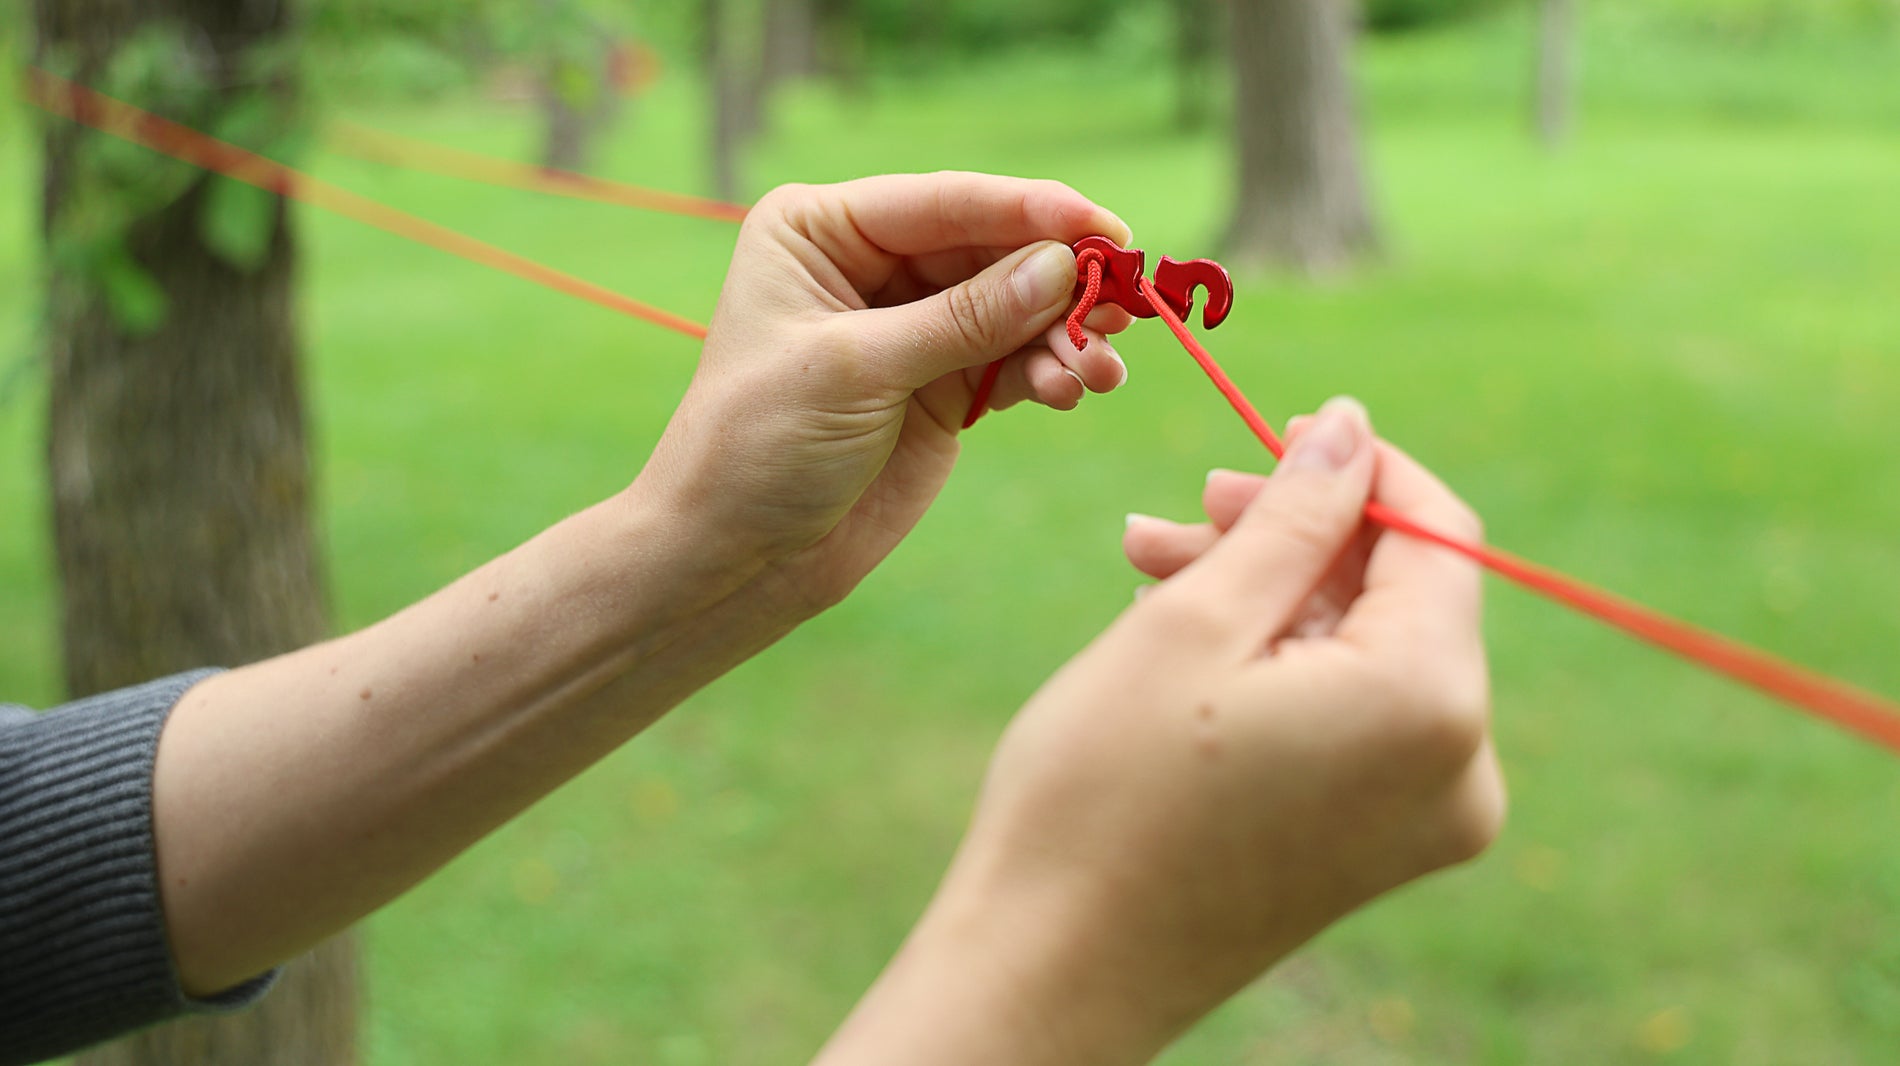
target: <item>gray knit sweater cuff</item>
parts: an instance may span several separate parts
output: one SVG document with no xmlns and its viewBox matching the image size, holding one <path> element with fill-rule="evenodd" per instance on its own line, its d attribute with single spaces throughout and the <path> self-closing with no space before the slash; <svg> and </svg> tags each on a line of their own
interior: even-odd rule
<svg viewBox="0 0 1900 1066">
<path fill-rule="evenodd" d="M 0 1064 L 38 1061 L 189 1011 L 229 1011 L 248 1005 L 268 990 L 270 973 L 208 1000 L 195 1000 L 182 993 L 170 953 L 159 904 L 152 816 L 152 773 L 158 735 L 170 711 L 187 689 L 215 671 L 202 670 L 80 700 L 39 716 L 16 707 L 0 707 Z"/>
</svg>

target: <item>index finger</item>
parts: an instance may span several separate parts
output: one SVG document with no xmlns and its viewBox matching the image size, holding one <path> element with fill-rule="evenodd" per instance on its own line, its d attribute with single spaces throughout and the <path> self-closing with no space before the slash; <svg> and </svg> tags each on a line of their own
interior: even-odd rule
<svg viewBox="0 0 1900 1066">
<path fill-rule="evenodd" d="M 1474 562 L 1442 547 L 1396 530 L 1383 530 L 1366 564 L 1362 593 L 1349 607 L 1336 632 L 1341 639 L 1367 646 L 1405 642 L 1435 653 L 1466 653 L 1481 647 L 1481 572 Z M 1482 541 L 1482 525 L 1473 511 L 1436 477 L 1399 449 L 1381 440 L 1371 498 L 1428 529 L 1467 542 Z"/>
<path fill-rule="evenodd" d="M 963 172 L 872 176 L 820 189 L 815 205 L 825 217 L 812 222 L 826 227 L 833 238 L 866 242 L 889 255 L 909 257 L 968 247 L 1019 248 L 1045 239 L 1071 243 L 1097 233 L 1125 244 L 1132 234 L 1120 219 L 1062 182 Z"/>
</svg>

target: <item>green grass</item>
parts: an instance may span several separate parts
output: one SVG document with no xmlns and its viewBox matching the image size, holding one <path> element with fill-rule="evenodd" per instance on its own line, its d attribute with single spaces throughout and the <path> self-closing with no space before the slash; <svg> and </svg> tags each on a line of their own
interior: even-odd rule
<svg viewBox="0 0 1900 1066">
<path fill-rule="evenodd" d="M 1212 347 L 1276 421 L 1344 390 L 1366 399 L 1384 433 L 1426 459 L 1480 508 L 1495 542 L 1875 689 L 1899 694 L 1900 464 L 1899 151 L 1894 50 L 1868 45 L 1729 48 L 1640 40 L 1612 25 L 1592 37 L 1583 133 L 1560 157 L 1534 150 L 1520 123 L 1521 27 L 1509 21 L 1371 46 L 1361 66 L 1387 261 L 1349 281 L 1314 287 L 1251 279 Z M 990 745 L 1016 705 L 1126 603 L 1134 583 L 1116 548 L 1124 511 L 1190 516 L 1208 466 L 1262 466 L 1258 449 L 1160 329 L 1129 335 L 1130 386 L 1073 414 L 1010 412 L 974 433 L 958 475 L 920 531 L 852 599 L 737 672 L 369 923 L 372 1063 L 770 1063 L 800 1061 L 841 1017 L 909 927 L 957 838 Z M 1489 618 L 1500 743 L 1514 791 L 1513 823 L 1489 857 L 1358 915 L 1212 1018 L 1171 1053 L 1168 1063 L 1844 1063 L 1900 1061 L 1900 771 L 1880 752 L 1499 584 Z M 373 620 L 630 479 L 689 377 L 688 342 L 337 219 L 305 214 L 306 299 L 326 536 L 342 625 Z M 855 103 L 812 92 L 788 98 L 754 164 L 760 183 L 947 166 L 1062 177 L 1120 211 L 1152 254 L 1199 255 L 1219 225 L 1228 178 L 1216 138 L 1170 130 L 1161 78 L 1110 79 L 1056 56 L 893 85 Z M 324 175 L 666 307 L 705 316 L 731 245 L 729 229 L 321 161 Z M 28 373 L 0 410 L 0 692 L 38 702 L 56 698 L 51 589 L 39 478 L 40 379 Z M 676 77 L 635 111 L 600 173 L 679 189 L 697 187 L 702 136 L 691 89 Z M 33 176 L 18 114 L 0 124 L 0 344 L 31 348 Z M 429 106 L 358 108 L 353 118 L 465 147 L 519 156 L 532 141 L 531 115 L 473 98 Z"/>
</svg>

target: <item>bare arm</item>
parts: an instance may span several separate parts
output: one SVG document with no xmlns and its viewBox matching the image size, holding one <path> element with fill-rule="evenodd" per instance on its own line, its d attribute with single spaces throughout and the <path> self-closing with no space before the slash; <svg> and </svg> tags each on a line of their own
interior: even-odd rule
<svg viewBox="0 0 1900 1066">
<path fill-rule="evenodd" d="M 646 727 L 673 704 L 786 631 L 800 615 L 760 591 L 757 566 L 709 563 L 694 536 L 651 502 L 632 492 L 568 519 L 408 609 L 357 633 L 205 680 L 185 694 L 161 738 L 153 788 L 160 875 L 167 926 L 184 985 L 192 993 L 212 992 L 267 968 L 390 900 L 498 825 Z"/>
<path fill-rule="evenodd" d="M 1120 362 L 1102 335 L 1128 323 L 1119 309 L 1098 311 L 1084 352 L 1047 342 L 1070 302 L 1075 266 L 1064 245 L 1094 232 L 1126 239 L 1126 227 L 1076 192 L 1052 183 L 958 174 L 882 177 L 838 186 L 781 189 L 749 214 L 696 376 L 659 446 L 630 490 L 565 521 L 402 613 L 352 635 L 202 681 L 181 700 L 159 741 L 153 793 L 162 905 L 178 969 L 188 992 L 216 991 L 281 961 L 395 897 L 484 834 L 635 734 L 691 692 L 847 593 L 917 522 L 947 477 L 957 452 L 956 429 L 983 364 L 1007 357 L 995 405 L 1027 400 L 1063 407 L 1121 382 Z"/>
</svg>

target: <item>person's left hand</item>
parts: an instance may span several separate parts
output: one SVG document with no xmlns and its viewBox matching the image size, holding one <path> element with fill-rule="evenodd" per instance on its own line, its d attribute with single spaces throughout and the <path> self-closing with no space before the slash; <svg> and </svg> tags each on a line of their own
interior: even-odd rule
<svg viewBox="0 0 1900 1066">
<path fill-rule="evenodd" d="M 958 173 L 875 177 L 832 186 L 787 186 L 763 198 L 747 215 L 695 378 L 634 490 L 660 499 L 712 551 L 764 568 L 796 614 L 816 611 L 840 599 L 913 527 L 948 477 L 958 451 L 957 434 L 986 363 L 1007 359 L 988 405 L 997 409 L 1026 399 L 1060 409 L 1073 408 L 1086 389 L 1103 393 L 1121 384 L 1127 370 L 1103 335 L 1125 328 L 1130 316 L 1110 305 L 1090 313 L 1087 348 L 1075 352 L 1062 326 L 1076 284 L 1072 242 L 1096 233 L 1126 244 L 1130 231 L 1117 217 L 1060 183 Z"/>
</svg>

